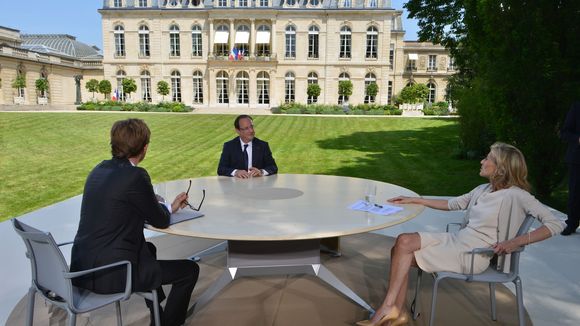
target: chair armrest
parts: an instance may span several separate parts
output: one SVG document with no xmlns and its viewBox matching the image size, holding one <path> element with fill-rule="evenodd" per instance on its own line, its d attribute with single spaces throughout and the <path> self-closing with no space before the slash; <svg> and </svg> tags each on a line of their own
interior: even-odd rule
<svg viewBox="0 0 580 326">
<path fill-rule="evenodd" d="M 489 253 L 493 254 L 494 253 L 494 249 L 492 248 L 473 248 L 471 252 L 471 261 L 470 272 L 467 278 L 467 281 L 470 282 L 473 278 L 474 258 L 476 253 L 477 254 Z"/>
<path fill-rule="evenodd" d="M 59 243 L 56 245 L 60 247 L 61 246 L 72 244 L 75 242 L 73 241 L 66 241 L 68 242 Z"/>
<path fill-rule="evenodd" d="M 451 223 L 448 223 L 446 226 L 446 232 L 449 232 L 449 227 L 452 225 L 456 225 L 460 227 L 460 229 L 462 225 L 463 227 L 463 223 L 460 223 L 455 222 Z"/>
<path fill-rule="evenodd" d="M 126 265 L 127 276 L 126 277 L 126 285 L 124 293 L 124 300 L 128 299 L 131 295 L 132 281 L 132 267 L 130 262 L 126 260 L 113 263 L 86 270 L 74 272 L 69 272 L 63 273 L 63 277 L 70 279 L 75 278 L 89 274 L 94 272 L 119 266 Z"/>
</svg>

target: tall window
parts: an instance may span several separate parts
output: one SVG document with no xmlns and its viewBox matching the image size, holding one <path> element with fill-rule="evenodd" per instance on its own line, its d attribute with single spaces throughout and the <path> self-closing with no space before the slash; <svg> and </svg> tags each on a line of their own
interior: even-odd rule
<svg viewBox="0 0 580 326">
<path fill-rule="evenodd" d="M 175 102 L 181 102 L 181 76 L 179 72 L 180 71 L 173 71 L 171 74 L 171 91 L 172 101 Z"/>
<path fill-rule="evenodd" d="M 454 70 L 455 70 L 455 65 L 454 58 L 450 56 L 449 58 L 449 62 L 448 67 L 447 69 L 451 71 Z"/>
<path fill-rule="evenodd" d="M 340 31 L 340 46 L 339 57 L 342 58 L 351 58 L 351 29 L 347 26 L 343 26 Z"/>
<path fill-rule="evenodd" d="M 124 30 L 123 26 L 119 25 L 116 25 L 114 29 L 115 52 L 115 57 L 121 57 L 125 56 L 125 45 Z"/>
<path fill-rule="evenodd" d="M 25 87 L 21 87 L 17 88 L 17 93 L 18 97 L 25 97 Z M 17 72 L 17 76 L 20 77 L 25 77 L 25 71 L 21 68 L 19 68 Z"/>
<path fill-rule="evenodd" d="M 142 57 L 149 57 L 150 55 L 150 44 L 149 29 L 147 26 L 143 25 L 139 27 L 139 56 Z"/>
<path fill-rule="evenodd" d="M 139 0 L 139 7 L 148 7 L 148 1 L 146 0 Z"/>
<path fill-rule="evenodd" d="M 342 81 L 346 81 L 350 80 L 350 77 L 348 73 L 344 72 L 339 75 L 339 83 Z M 346 102 L 348 102 L 349 97 L 344 95 L 339 95 L 338 102 L 338 104 L 342 104 Z"/>
<path fill-rule="evenodd" d="M 179 27 L 176 25 L 171 25 L 169 34 L 170 38 L 170 56 L 175 57 L 181 56 L 180 55 L 180 40 Z"/>
<path fill-rule="evenodd" d="M 370 96 L 367 92 L 367 87 L 371 84 L 375 83 L 376 85 L 376 76 L 372 73 L 367 73 L 365 76 L 365 94 L 364 103 L 375 103 L 375 96 Z"/>
<path fill-rule="evenodd" d="M 372 26 L 367 29 L 366 40 L 366 58 L 371 58 L 376 59 L 378 56 L 378 30 L 376 27 Z"/>
<path fill-rule="evenodd" d="M 259 6 L 262 7 L 268 7 L 268 0 L 259 0 Z"/>
<path fill-rule="evenodd" d="M 141 73 L 141 100 L 147 102 L 151 102 L 152 98 L 151 97 L 151 79 L 149 71 L 145 70 Z"/>
<path fill-rule="evenodd" d="M 243 71 L 240 71 L 236 76 L 236 85 L 237 103 L 240 104 L 248 104 L 249 102 L 248 87 L 249 89 L 249 76 L 247 72 Z"/>
<path fill-rule="evenodd" d="M 117 96 L 117 100 L 120 101 L 125 101 L 125 92 L 124 94 L 122 83 L 123 79 L 125 79 L 126 75 L 125 71 L 121 70 L 117 71 L 117 77 L 116 75 L 117 85 L 116 90 Z"/>
<path fill-rule="evenodd" d="M 428 60 L 428 70 L 433 71 L 437 70 L 436 63 L 437 59 L 436 61 L 437 56 L 435 55 L 429 55 Z"/>
<path fill-rule="evenodd" d="M 228 92 L 229 92 L 228 87 L 228 81 L 229 77 L 227 73 L 224 71 L 219 71 L 216 78 L 217 85 L 216 92 L 217 90 L 217 95 L 218 103 L 222 104 L 226 104 L 229 103 Z"/>
<path fill-rule="evenodd" d="M 270 52 L 270 30 L 269 26 L 265 25 L 261 25 L 258 27 L 258 31 L 256 39 L 257 46 L 256 53 L 257 56 L 269 56 Z"/>
<path fill-rule="evenodd" d="M 218 3 L 218 7 L 227 7 L 227 0 L 219 0 L 217 1 Z"/>
<path fill-rule="evenodd" d="M 229 30 L 227 26 L 225 25 L 219 25 L 216 30 L 216 35 L 219 37 L 223 36 L 223 39 L 216 39 L 215 46 L 214 44 L 215 49 L 214 49 L 216 56 L 228 56 L 229 52 L 228 46 Z"/>
<path fill-rule="evenodd" d="M 285 34 L 285 57 L 288 58 L 295 58 L 296 56 L 296 29 L 294 26 L 290 25 L 286 27 Z"/>
<path fill-rule="evenodd" d="M 191 0 L 190 3 L 191 5 L 195 7 L 200 6 L 201 2 L 201 0 Z"/>
<path fill-rule="evenodd" d="M 374 8 L 375 8 L 379 5 L 377 5 L 377 0 L 369 0 L 369 7 Z"/>
<path fill-rule="evenodd" d="M 114 0 L 113 3 L 113 7 L 118 8 L 122 7 L 122 0 Z"/>
<path fill-rule="evenodd" d="M 198 104 L 202 104 L 203 102 L 203 76 L 201 72 L 202 71 L 195 71 L 193 74 L 193 103 Z"/>
<path fill-rule="evenodd" d="M 320 2 L 319 0 L 310 0 L 310 4 L 313 6 L 318 6 Z"/>
<path fill-rule="evenodd" d="M 392 104 L 393 85 L 393 83 L 392 81 L 388 81 L 387 94 L 387 104 Z"/>
<path fill-rule="evenodd" d="M 200 26 L 195 24 L 192 28 L 192 56 L 196 56 L 198 57 L 202 56 L 202 31 Z"/>
<path fill-rule="evenodd" d="M 343 7 L 350 8 L 351 6 L 351 0 L 343 0 Z"/>
<path fill-rule="evenodd" d="M 395 45 L 394 44 L 390 44 L 389 57 L 389 64 L 391 65 L 391 69 L 393 68 L 394 62 L 394 49 Z"/>
<path fill-rule="evenodd" d="M 257 76 L 257 80 L 258 104 L 268 104 L 270 103 L 269 98 L 269 74 L 263 71 L 260 71 Z"/>
<path fill-rule="evenodd" d="M 427 84 L 427 88 L 429 89 L 429 92 L 427 100 L 430 103 L 434 103 L 436 98 L 436 87 L 434 83 L 432 82 L 431 82 Z"/>
<path fill-rule="evenodd" d="M 307 81 L 308 85 L 314 84 L 318 84 L 318 75 L 314 72 L 310 72 L 308 75 Z M 315 96 L 308 96 L 307 101 L 308 105 L 309 104 L 317 103 L 317 97 Z"/>
<path fill-rule="evenodd" d="M 308 58 L 319 58 L 319 29 L 318 27 L 313 25 L 309 27 L 308 38 Z"/>
<path fill-rule="evenodd" d="M 238 0 L 238 6 L 241 7 L 248 7 L 248 0 Z"/>
<path fill-rule="evenodd" d="M 241 52 L 242 56 L 248 56 L 249 54 L 249 44 L 250 28 L 246 25 L 241 25 L 237 27 L 234 45 L 238 50 L 238 52 Z"/>
<path fill-rule="evenodd" d="M 285 76 L 285 103 L 295 102 L 295 76 L 292 72 L 288 72 Z"/>
<path fill-rule="evenodd" d="M 296 4 L 296 0 L 286 0 L 286 3 L 290 6 L 294 6 Z"/>
</svg>

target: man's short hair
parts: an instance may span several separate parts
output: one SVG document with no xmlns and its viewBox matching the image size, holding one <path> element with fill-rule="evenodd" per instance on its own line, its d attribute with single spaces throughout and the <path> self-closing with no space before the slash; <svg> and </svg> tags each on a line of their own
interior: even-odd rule
<svg viewBox="0 0 580 326">
<path fill-rule="evenodd" d="M 246 119 L 246 118 L 252 121 L 253 121 L 252 117 L 244 114 L 245 115 L 240 115 L 237 117 L 236 118 L 234 122 L 234 127 L 239 130 L 240 129 L 240 125 L 239 121 L 242 119 Z"/>
<path fill-rule="evenodd" d="M 114 158 L 129 158 L 138 156 L 149 142 L 151 133 L 150 130 L 144 121 L 140 119 L 128 119 L 115 122 L 111 129 L 110 136 L 111 151 Z"/>
</svg>

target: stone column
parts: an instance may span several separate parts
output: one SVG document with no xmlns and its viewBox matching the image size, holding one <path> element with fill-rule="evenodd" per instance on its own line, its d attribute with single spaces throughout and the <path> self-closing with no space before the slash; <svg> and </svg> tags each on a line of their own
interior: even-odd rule
<svg viewBox="0 0 580 326">
<path fill-rule="evenodd" d="M 75 81 L 76 91 L 76 98 L 75 105 L 79 105 L 82 104 L 81 89 L 81 81 L 83 78 L 83 76 L 81 75 L 75 75 L 74 77 Z"/>
<path fill-rule="evenodd" d="M 255 19 L 251 19 L 251 23 L 250 40 L 250 57 L 255 57 L 256 38 L 255 23 Z"/>
<path fill-rule="evenodd" d="M 234 45 L 235 30 L 234 21 L 235 20 L 231 19 L 229 21 L 229 32 L 230 30 L 229 37 L 229 46 L 228 50 L 230 51 L 233 49 Z"/>
<path fill-rule="evenodd" d="M 209 47 L 208 51 L 208 55 L 209 57 L 213 57 L 214 53 L 214 23 L 213 19 L 209 19 L 209 34 L 208 47 Z"/>
<path fill-rule="evenodd" d="M 277 50 L 276 46 L 277 42 L 276 37 L 276 21 L 274 20 L 272 20 L 272 24 L 271 39 L 271 46 L 272 44 L 271 54 L 276 56 L 277 58 Z"/>
</svg>

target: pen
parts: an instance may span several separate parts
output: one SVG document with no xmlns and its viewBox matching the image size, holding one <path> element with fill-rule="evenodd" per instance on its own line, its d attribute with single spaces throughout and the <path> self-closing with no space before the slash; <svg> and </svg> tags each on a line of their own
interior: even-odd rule
<svg viewBox="0 0 580 326">
<path fill-rule="evenodd" d="M 383 208 L 383 206 L 381 205 L 379 205 L 375 203 L 374 206 L 381 208 Z"/>
</svg>

